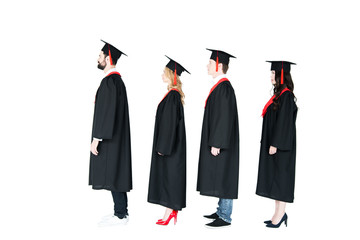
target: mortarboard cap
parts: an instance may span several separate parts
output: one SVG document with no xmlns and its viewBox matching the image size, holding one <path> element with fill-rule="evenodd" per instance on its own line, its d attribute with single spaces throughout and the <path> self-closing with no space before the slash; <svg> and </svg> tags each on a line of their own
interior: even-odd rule
<svg viewBox="0 0 360 240">
<path fill-rule="evenodd" d="M 188 71 L 181 65 L 180 64 L 169 57 L 165 55 L 169 60 L 170 60 L 166 66 L 168 68 L 174 72 L 174 85 L 176 85 L 177 84 L 176 79 L 176 75 L 180 76 L 183 71 L 185 71 L 190 74 L 190 72 Z"/>
<path fill-rule="evenodd" d="M 216 63 L 216 71 L 218 71 L 218 64 L 221 63 L 228 65 L 229 63 L 229 59 L 230 57 L 235 58 L 237 58 L 236 57 L 229 54 L 223 51 L 210 49 L 206 48 L 207 50 L 212 51 L 212 53 L 210 57 L 210 59 L 214 60 Z"/>
<path fill-rule="evenodd" d="M 265 61 L 271 63 L 271 70 L 280 71 L 281 71 L 282 67 L 284 71 L 285 72 L 290 72 L 291 67 L 289 66 L 293 65 L 291 64 L 296 65 L 295 63 L 284 61 Z"/>
<path fill-rule="evenodd" d="M 271 70 L 277 71 L 281 71 L 281 84 L 283 84 L 283 74 L 284 72 L 289 73 L 291 69 L 291 65 L 296 65 L 296 63 L 294 63 L 286 61 L 265 61 L 271 63 Z"/>
<path fill-rule="evenodd" d="M 104 53 L 109 55 L 110 59 L 110 64 L 113 65 L 113 59 L 116 62 L 120 57 L 122 54 L 126 56 L 128 56 L 127 55 L 112 45 L 103 40 L 100 40 L 105 43 L 104 47 L 101 49 Z"/>
</svg>

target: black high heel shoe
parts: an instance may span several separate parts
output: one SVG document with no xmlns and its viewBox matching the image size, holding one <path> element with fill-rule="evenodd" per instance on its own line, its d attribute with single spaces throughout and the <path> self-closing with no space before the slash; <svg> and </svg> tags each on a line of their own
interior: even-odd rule
<svg viewBox="0 0 360 240">
<path fill-rule="evenodd" d="M 278 224 L 274 225 L 271 221 L 270 223 L 266 225 L 266 227 L 271 228 L 279 228 L 282 223 L 282 221 L 283 223 L 284 221 L 287 228 L 287 223 L 288 217 L 286 213 L 285 213 L 281 220 Z"/>
<path fill-rule="evenodd" d="M 273 222 L 270 220 L 267 221 L 264 221 L 265 224 L 269 224 Z"/>
</svg>

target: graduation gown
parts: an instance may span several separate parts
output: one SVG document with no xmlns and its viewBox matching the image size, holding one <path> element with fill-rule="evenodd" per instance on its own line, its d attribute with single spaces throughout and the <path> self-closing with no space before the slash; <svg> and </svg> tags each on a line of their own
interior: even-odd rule
<svg viewBox="0 0 360 240">
<path fill-rule="evenodd" d="M 181 97 L 178 91 L 171 90 L 158 105 L 156 116 L 153 143 L 149 184 L 148 197 L 148 202 L 158 204 L 176 210 L 180 210 L 186 206 L 186 140 L 184 116 L 183 106 L 181 102 Z M 162 156 L 157 153 L 163 154 Z"/>
<path fill-rule="evenodd" d="M 99 152 L 97 156 L 90 153 L 90 165 L 89 184 L 94 189 L 105 189 L 120 192 L 129 192 L 132 188 L 131 150 L 129 116 L 126 89 L 124 84 L 119 74 L 110 74 L 103 79 L 98 89 L 96 94 L 92 133 L 92 137 L 103 139 L 99 144 L 97 148 Z"/>
<path fill-rule="evenodd" d="M 217 85 L 208 97 L 205 108 L 202 129 L 200 152 L 198 171 L 197 190 L 201 195 L 212 196 L 227 199 L 237 199 L 238 195 L 239 156 L 239 131 L 236 99 L 232 84 L 228 81 L 224 81 Z M 216 156 L 211 155 L 211 147 L 215 147 L 220 148 L 220 154 Z"/>
<path fill-rule="evenodd" d="M 258 195 L 276 200 L 293 203 L 294 196 L 295 174 L 296 146 L 296 130 L 295 125 L 297 113 L 297 107 L 294 101 L 294 96 L 292 92 L 287 91 L 279 96 L 279 105 L 276 111 L 273 110 L 273 103 L 268 107 L 263 119 L 261 140 L 260 155 L 256 193 Z M 277 152 L 273 155 L 268 154 L 270 146 L 277 147 Z"/>
</svg>

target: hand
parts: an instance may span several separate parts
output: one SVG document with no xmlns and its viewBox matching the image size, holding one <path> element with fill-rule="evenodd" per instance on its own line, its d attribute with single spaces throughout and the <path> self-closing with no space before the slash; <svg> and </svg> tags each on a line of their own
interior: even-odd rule
<svg viewBox="0 0 360 240">
<path fill-rule="evenodd" d="M 98 153 L 97 149 L 99 142 L 99 141 L 94 139 L 93 140 L 91 144 L 91 150 L 92 154 L 96 155 L 97 157 Z"/>
<path fill-rule="evenodd" d="M 163 156 L 164 156 L 162 153 L 158 152 L 158 155 Z"/>
<path fill-rule="evenodd" d="M 220 148 L 212 147 L 211 148 L 211 154 L 214 156 L 216 156 L 220 154 Z"/>
<path fill-rule="evenodd" d="M 270 146 L 269 150 L 269 154 L 272 155 L 276 153 L 277 152 L 277 148 L 272 146 Z"/>
</svg>

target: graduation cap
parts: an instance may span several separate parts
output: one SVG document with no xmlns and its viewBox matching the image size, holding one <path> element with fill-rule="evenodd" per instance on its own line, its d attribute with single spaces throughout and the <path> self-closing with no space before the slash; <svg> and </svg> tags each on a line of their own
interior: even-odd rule
<svg viewBox="0 0 360 240">
<path fill-rule="evenodd" d="M 291 65 L 296 65 L 296 63 L 294 63 L 286 61 L 265 61 L 271 63 L 271 70 L 277 71 L 281 71 L 281 84 L 285 83 L 283 81 L 284 76 L 283 78 L 283 76 L 284 72 L 289 73 L 290 73 Z"/>
<path fill-rule="evenodd" d="M 177 85 L 176 76 L 177 75 L 179 75 L 180 76 L 183 71 L 185 71 L 190 74 L 190 72 L 188 71 L 181 65 L 180 64 L 169 57 L 165 55 L 169 60 L 170 60 L 166 66 L 168 68 L 174 72 L 174 85 Z"/>
<path fill-rule="evenodd" d="M 100 40 L 105 43 L 104 47 L 101 49 L 104 53 L 109 55 L 110 59 L 110 64 L 113 65 L 113 60 L 115 60 L 115 62 L 119 59 L 122 54 L 125 54 L 123 55 L 127 56 L 126 54 L 119 50 L 117 48 L 103 40 Z"/>
<path fill-rule="evenodd" d="M 207 50 L 212 51 L 212 53 L 210 57 L 210 59 L 214 60 L 216 63 L 216 73 L 218 70 L 218 64 L 221 63 L 228 65 L 230 56 L 231 57 L 233 58 L 237 58 L 236 57 L 229 54 L 223 51 L 210 49 L 206 48 Z"/>
</svg>

